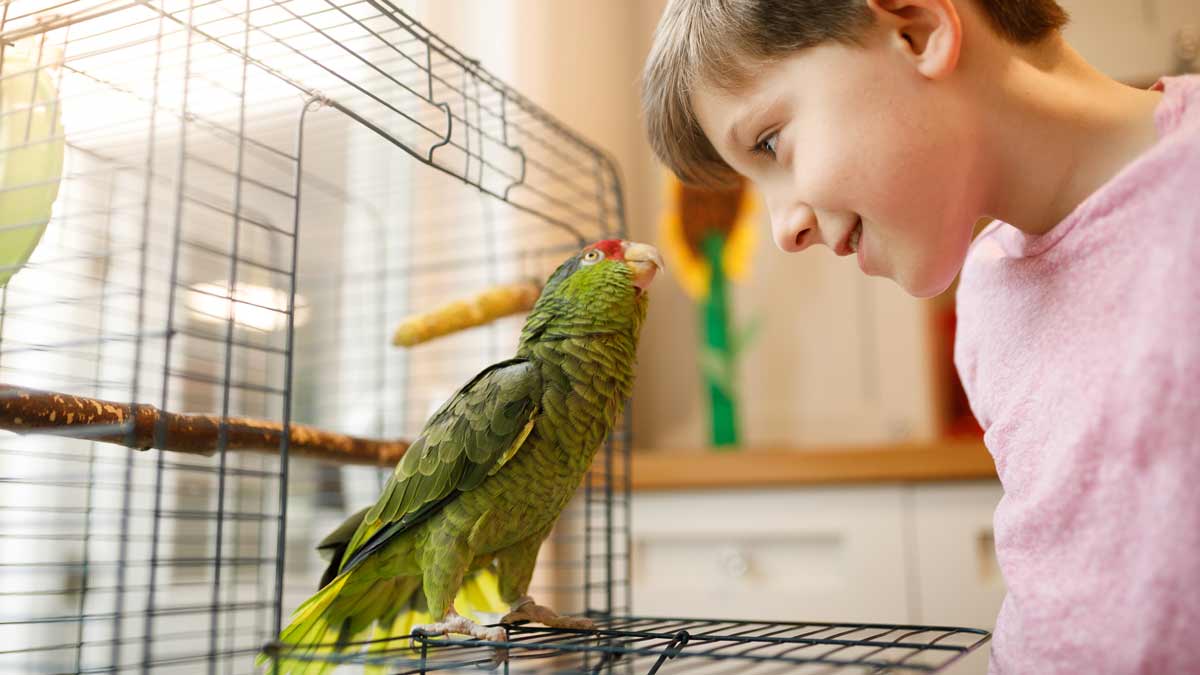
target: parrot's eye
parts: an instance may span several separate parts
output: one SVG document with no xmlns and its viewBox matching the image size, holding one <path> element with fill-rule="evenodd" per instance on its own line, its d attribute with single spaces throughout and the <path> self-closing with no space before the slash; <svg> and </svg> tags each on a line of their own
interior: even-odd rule
<svg viewBox="0 0 1200 675">
<path fill-rule="evenodd" d="M 600 260 L 603 256 L 602 252 L 597 249 L 593 249 L 585 254 L 582 259 L 583 264 L 593 264 Z"/>
</svg>

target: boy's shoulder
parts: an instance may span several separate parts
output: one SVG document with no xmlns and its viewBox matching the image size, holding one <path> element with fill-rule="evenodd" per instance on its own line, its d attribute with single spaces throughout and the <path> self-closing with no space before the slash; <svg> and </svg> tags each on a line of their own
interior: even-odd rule
<svg viewBox="0 0 1200 675">
<path fill-rule="evenodd" d="M 1163 99 L 1154 115 L 1161 139 L 1147 153 L 1148 158 L 1158 160 L 1155 167 L 1166 175 L 1160 176 L 1171 184 L 1170 178 L 1195 177 L 1200 171 L 1200 74 L 1162 78 L 1154 87 L 1163 92 Z M 1192 189 L 1187 196 L 1195 200 L 1200 198 L 1200 191 Z M 1191 182 L 1191 186 L 1200 185 L 1198 182 Z"/>
<path fill-rule="evenodd" d="M 1126 278 L 1147 265 L 1186 269 L 1191 261 L 1200 266 L 1200 75 L 1165 78 L 1155 86 L 1165 94 L 1155 114 L 1160 136 L 1156 143 L 1085 200 L 1070 215 L 1044 235 L 1028 236 L 1013 226 L 999 221 L 989 224 L 973 241 L 966 257 L 957 293 L 960 320 L 970 321 L 979 312 L 990 315 L 1005 306 L 1017 312 L 1033 311 L 1048 298 L 1047 289 L 1089 285 L 1103 278 Z"/>
<path fill-rule="evenodd" d="M 1200 74 L 1185 75 L 1161 78 L 1152 89 L 1163 92 L 1163 98 L 1155 114 L 1157 126 L 1164 140 L 1194 141 L 1200 130 Z"/>
<path fill-rule="evenodd" d="M 1195 189 L 1200 183 L 1200 74 L 1163 78 L 1153 88 L 1163 92 L 1163 98 L 1155 113 L 1155 121 L 1160 137 L 1157 143 L 1123 172 L 1132 174 L 1132 184 L 1183 204 L 1191 204 L 1200 214 L 1200 190 Z"/>
<path fill-rule="evenodd" d="M 990 224 L 975 238 L 968 254 L 963 274 L 965 280 L 974 268 L 1002 259 L 1030 258 L 1039 256 L 1061 246 L 1063 240 L 1078 242 L 1082 238 L 1089 239 L 1100 233 L 1090 231 L 1089 225 L 1100 220 L 1113 227 L 1125 227 L 1124 219 L 1131 218 L 1141 222 L 1127 226 L 1142 228 L 1182 224 L 1181 219 L 1200 226 L 1200 75 L 1187 75 L 1162 79 L 1154 87 L 1165 95 L 1154 113 L 1160 139 L 1086 199 L 1065 219 L 1044 235 L 1025 235 L 1013 226 L 997 221 Z"/>
</svg>

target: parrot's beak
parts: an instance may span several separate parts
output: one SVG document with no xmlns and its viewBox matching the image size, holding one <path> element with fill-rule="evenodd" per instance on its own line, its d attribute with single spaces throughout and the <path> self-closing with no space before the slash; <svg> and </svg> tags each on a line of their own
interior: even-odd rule
<svg viewBox="0 0 1200 675">
<path fill-rule="evenodd" d="M 661 256 L 657 248 L 651 245 L 637 242 L 625 242 L 622 244 L 624 261 L 634 274 L 634 286 L 640 291 L 644 291 L 652 282 L 657 272 L 665 267 Z"/>
</svg>

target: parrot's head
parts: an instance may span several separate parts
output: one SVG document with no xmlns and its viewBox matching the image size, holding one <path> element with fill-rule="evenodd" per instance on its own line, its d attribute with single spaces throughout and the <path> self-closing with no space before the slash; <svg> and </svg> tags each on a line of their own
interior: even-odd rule
<svg viewBox="0 0 1200 675">
<path fill-rule="evenodd" d="M 645 316 L 648 300 L 647 289 L 663 266 L 661 255 L 655 247 L 648 244 L 609 238 L 589 245 L 561 264 L 549 278 L 529 317 L 522 339 L 534 339 L 543 334 L 562 336 L 614 331 L 627 327 L 633 330 L 635 339 Z"/>
</svg>

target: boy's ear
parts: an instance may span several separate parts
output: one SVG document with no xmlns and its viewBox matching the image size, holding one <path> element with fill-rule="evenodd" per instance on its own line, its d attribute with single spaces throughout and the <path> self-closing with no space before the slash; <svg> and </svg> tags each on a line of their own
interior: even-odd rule
<svg viewBox="0 0 1200 675">
<path fill-rule="evenodd" d="M 889 31 L 889 37 L 895 40 L 895 46 L 903 51 L 911 60 L 921 74 L 929 79 L 938 79 L 947 76 L 957 67 L 961 46 L 963 30 L 959 14 L 952 0 L 867 0 L 867 4 L 873 12 L 877 21 Z"/>
</svg>

